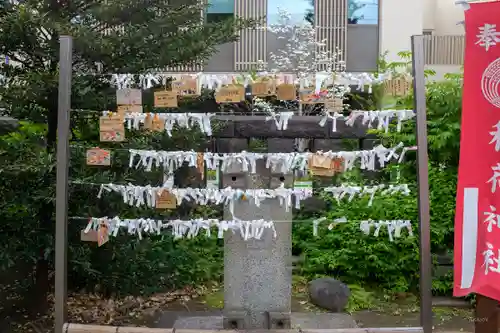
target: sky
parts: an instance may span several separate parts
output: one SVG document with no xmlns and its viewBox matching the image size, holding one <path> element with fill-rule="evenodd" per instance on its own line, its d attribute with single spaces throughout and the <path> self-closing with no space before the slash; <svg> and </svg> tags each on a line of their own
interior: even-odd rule
<svg viewBox="0 0 500 333">
<path fill-rule="evenodd" d="M 279 19 L 278 12 L 278 7 L 285 9 L 292 15 L 292 24 L 295 24 L 303 22 L 306 13 L 309 9 L 313 9 L 310 0 L 268 0 L 268 14 L 267 16 L 269 24 L 276 24 Z M 350 2 L 355 2 L 361 4 L 365 4 L 365 6 L 356 12 L 355 15 L 363 18 L 358 21 L 358 24 L 377 24 L 378 14 L 378 0 L 347 0 Z M 211 5 L 208 10 L 208 12 L 219 13 L 234 13 L 234 0 L 210 0 Z"/>
<path fill-rule="evenodd" d="M 312 8 L 310 0 L 268 0 L 268 24 L 276 24 L 279 18 L 277 14 L 277 8 L 280 7 L 287 10 L 292 15 L 292 23 L 298 23 L 303 21 L 306 11 Z M 356 12 L 356 16 L 363 16 L 364 18 L 359 20 L 357 24 L 377 24 L 378 12 L 378 0 L 348 0 L 350 1 L 354 1 L 361 4 L 366 4 L 366 6 Z"/>
</svg>

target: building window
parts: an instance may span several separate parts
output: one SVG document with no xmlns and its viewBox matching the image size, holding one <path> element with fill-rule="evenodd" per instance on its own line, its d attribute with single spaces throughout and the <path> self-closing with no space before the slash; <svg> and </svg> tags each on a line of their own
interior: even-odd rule
<svg viewBox="0 0 500 333">
<path fill-rule="evenodd" d="M 306 22 L 313 24 L 314 16 L 314 4 L 315 0 L 267 0 L 267 24 L 269 25 L 276 24 L 280 23 L 280 17 L 278 13 L 278 8 L 287 11 L 290 15 L 290 24 L 293 25 L 300 24 Z"/>
<path fill-rule="evenodd" d="M 348 24 L 359 24 L 374 25 L 378 24 L 378 20 L 379 0 L 348 0 Z"/>
<path fill-rule="evenodd" d="M 433 35 L 433 30 L 423 30 L 423 35 L 430 35 L 428 36 Z"/>
<path fill-rule="evenodd" d="M 208 0 L 208 7 L 206 11 L 206 19 L 208 23 L 214 23 L 223 21 L 234 17 L 234 0 Z"/>
</svg>

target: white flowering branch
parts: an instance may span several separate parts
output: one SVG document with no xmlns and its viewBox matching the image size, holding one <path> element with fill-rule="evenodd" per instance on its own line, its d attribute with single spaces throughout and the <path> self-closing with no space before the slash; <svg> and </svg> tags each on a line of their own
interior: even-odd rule
<svg viewBox="0 0 500 333">
<path fill-rule="evenodd" d="M 283 9 L 278 7 L 278 23 L 269 25 L 265 29 L 270 32 L 276 34 L 278 39 L 287 41 L 283 49 L 270 53 L 270 63 L 266 65 L 264 61 L 259 61 L 258 70 L 264 75 L 268 73 L 276 74 L 281 73 L 293 73 L 298 80 L 300 88 L 304 88 L 306 79 L 319 72 L 328 77 L 334 77 L 336 73 L 345 72 L 345 62 L 340 59 L 341 52 L 332 52 L 326 49 L 326 40 L 318 41 L 316 37 L 316 30 L 309 22 L 305 21 L 299 24 L 292 24 L 290 13 Z M 329 99 L 338 98 L 343 98 L 348 89 L 343 85 L 337 85 L 333 84 L 322 92 L 322 96 Z M 254 99 L 254 111 L 259 111 L 274 116 L 276 107 L 268 102 L 258 97 Z M 304 111 L 304 106 L 299 103 L 299 114 L 308 114 L 315 108 L 314 104 L 306 105 Z M 297 105 L 293 103 L 285 103 L 287 108 Z"/>
</svg>

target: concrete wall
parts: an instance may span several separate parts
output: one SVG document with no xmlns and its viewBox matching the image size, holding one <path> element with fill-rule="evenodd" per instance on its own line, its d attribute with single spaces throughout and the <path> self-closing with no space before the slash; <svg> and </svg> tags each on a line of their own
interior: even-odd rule
<svg viewBox="0 0 500 333">
<path fill-rule="evenodd" d="M 379 57 L 378 48 L 378 38 L 379 30 L 377 25 L 348 25 L 347 32 L 347 48 L 346 52 L 347 56 L 347 71 L 352 72 L 363 72 L 372 71 L 376 69 L 378 57 Z M 218 47 L 218 53 L 207 62 L 204 68 L 205 72 L 231 72 L 235 71 L 234 65 L 235 63 L 235 54 L 232 42 Z M 276 53 L 280 48 L 284 48 L 286 41 L 285 39 L 278 39 L 275 34 L 268 32 L 266 38 L 266 47 L 268 54 L 272 52 Z M 273 65 L 268 58 L 270 69 Z"/>
<path fill-rule="evenodd" d="M 464 20 L 464 12 L 462 6 L 455 5 L 454 1 L 446 0 L 430 0 L 433 4 L 434 18 L 434 29 L 433 33 L 436 35 L 464 35 L 464 29 L 463 25 L 457 25 L 457 23 Z"/>
<path fill-rule="evenodd" d="M 411 50 L 411 35 L 421 35 L 423 31 L 424 11 L 424 0 L 380 0 L 380 14 L 379 25 L 380 45 L 379 50 L 381 54 L 388 50 L 387 61 L 395 61 L 400 60 L 396 52 Z"/>
<path fill-rule="evenodd" d="M 346 55 L 347 53 L 346 70 L 349 72 L 370 72 L 377 69 L 377 61 L 379 56 L 378 48 L 379 50 L 379 30 L 378 25 L 348 25 L 347 32 L 347 46 Z"/>
</svg>

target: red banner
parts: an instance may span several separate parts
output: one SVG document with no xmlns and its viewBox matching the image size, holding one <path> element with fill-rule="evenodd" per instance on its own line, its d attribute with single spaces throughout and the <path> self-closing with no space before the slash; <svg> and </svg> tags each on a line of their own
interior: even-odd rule
<svg viewBox="0 0 500 333">
<path fill-rule="evenodd" d="M 470 9 L 465 11 L 466 46 L 465 53 L 462 120 L 461 133 L 460 158 L 455 221 L 454 280 L 454 296 L 465 296 L 471 293 L 477 293 L 500 301 L 500 87 L 500 1 L 496 2 L 470 3 Z"/>
</svg>

